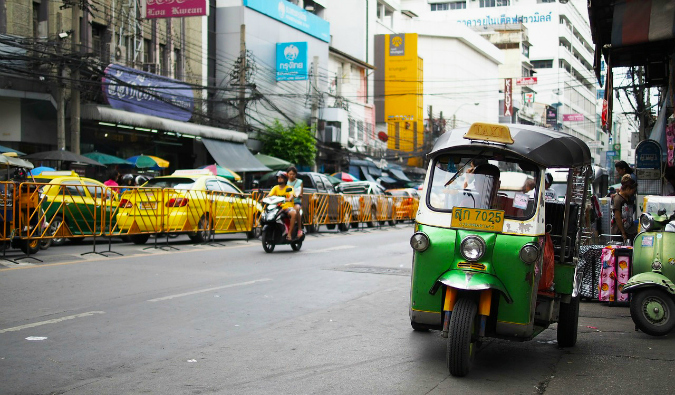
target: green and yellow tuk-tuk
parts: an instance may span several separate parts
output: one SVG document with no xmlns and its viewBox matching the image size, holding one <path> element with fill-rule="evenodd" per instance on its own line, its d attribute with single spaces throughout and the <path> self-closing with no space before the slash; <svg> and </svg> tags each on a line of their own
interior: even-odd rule
<svg viewBox="0 0 675 395">
<path fill-rule="evenodd" d="M 414 251 L 411 285 L 410 320 L 414 330 L 441 330 L 442 336 L 447 338 L 447 365 L 452 376 L 464 376 L 469 372 L 476 349 L 486 337 L 529 341 L 553 323 L 558 323 L 557 340 L 560 347 L 570 347 L 576 343 L 579 306 L 576 267 L 587 189 L 591 174 L 591 154 L 585 143 L 573 136 L 534 126 L 475 123 L 468 128 L 454 130 L 441 136 L 429 155 L 430 161 L 416 219 L 415 232 L 410 242 Z M 568 168 L 567 191 L 565 200 L 544 201 L 545 172 L 550 168 Z M 510 174 L 509 178 L 525 180 L 521 189 L 503 188 L 500 179 L 501 173 Z"/>
</svg>

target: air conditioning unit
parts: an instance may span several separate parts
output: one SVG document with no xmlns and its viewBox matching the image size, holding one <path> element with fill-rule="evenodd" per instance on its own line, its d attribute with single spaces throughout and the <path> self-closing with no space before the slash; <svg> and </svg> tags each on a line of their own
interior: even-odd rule
<svg viewBox="0 0 675 395">
<path fill-rule="evenodd" d="M 323 131 L 322 134 L 322 141 L 326 143 L 339 143 L 341 139 L 341 129 L 335 126 L 326 126 Z"/>
<path fill-rule="evenodd" d="M 159 69 L 159 65 L 155 63 L 144 63 L 142 69 L 144 71 L 155 74 L 157 73 Z"/>
<path fill-rule="evenodd" d="M 115 48 L 115 52 L 114 54 L 115 60 L 119 61 L 124 60 L 127 58 L 127 51 L 126 47 L 122 46 L 118 46 Z"/>
</svg>

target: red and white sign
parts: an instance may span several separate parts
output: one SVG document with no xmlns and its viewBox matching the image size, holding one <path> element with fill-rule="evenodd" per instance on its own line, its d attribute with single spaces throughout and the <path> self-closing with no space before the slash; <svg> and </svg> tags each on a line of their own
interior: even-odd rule
<svg viewBox="0 0 675 395">
<path fill-rule="evenodd" d="M 536 85 L 537 83 L 537 77 L 525 77 L 521 78 L 517 78 L 516 81 L 516 85 L 519 86 Z"/>
<path fill-rule="evenodd" d="M 142 16 L 147 19 L 162 18 L 187 17 L 196 16 L 204 16 L 208 15 L 208 0 L 144 0 L 142 3 Z"/>
<path fill-rule="evenodd" d="M 513 79 L 505 79 L 504 94 L 504 117 L 511 117 L 513 113 L 512 92 L 512 87 Z"/>
<path fill-rule="evenodd" d="M 584 121 L 584 116 L 581 114 L 563 114 L 563 121 L 571 121 L 573 122 Z"/>
</svg>

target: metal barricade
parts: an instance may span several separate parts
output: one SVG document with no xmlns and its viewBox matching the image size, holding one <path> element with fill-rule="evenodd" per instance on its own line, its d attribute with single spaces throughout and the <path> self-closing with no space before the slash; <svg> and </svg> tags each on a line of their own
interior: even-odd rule
<svg viewBox="0 0 675 395">
<path fill-rule="evenodd" d="M 310 198 L 310 215 L 314 225 L 328 225 L 330 229 L 336 225 L 348 225 L 352 220 L 351 207 L 343 195 L 335 194 L 313 193 Z M 346 230 L 346 227 L 341 227 L 342 230 Z"/>
<path fill-rule="evenodd" d="M 105 211 L 108 217 L 108 236 L 127 236 L 132 237 L 132 241 L 139 244 L 143 244 L 147 239 L 150 234 L 161 233 L 164 227 L 165 215 L 164 191 L 160 188 L 130 187 L 120 194 L 117 200 L 107 200 L 108 207 Z"/>
<path fill-rule="evenodd" d="M 14 183 L 10 182 L 0 182 L 0 219 L 2 222 L 2 228 L 0 228 L 0 242 L 4 242 L 10 240 L 10 235 L 13 229 L 12 223 L 13 221 L 13 195 Z"/>
<path fill-rule="evenodd" d="M 358 216 L 359 214 L 358 222 L 365 223 L 372 225 L 377 218 L 377 209 L 376 204 L 377 200 L 377 196 L 367 195 L 359 195 L 358 200 Z"/>
<path fill-rule="evenodd" d="M 213 230 L 217 233 L 230 233 L 249 232 L 253 229 L 256 216 L 260 211 L 260 204 L 249 195 L 224 192 L 212 192 L 212 199 L 211 216 L 213 223 Z"/>
<path fill-rule="evenodd" d="M 384 222 L 389 221 L 392 225 L 394 217 L 394 212 L 393 197 L 385 195 L 375 196 L 377 204 L 376 208 L 377 216 L 377 220 L 380 224 L 384 224 Z"/>
</svg>

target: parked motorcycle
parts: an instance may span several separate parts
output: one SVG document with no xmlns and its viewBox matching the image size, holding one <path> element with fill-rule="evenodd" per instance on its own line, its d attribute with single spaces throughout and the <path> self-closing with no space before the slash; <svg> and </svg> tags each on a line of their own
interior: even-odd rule
<svg viewBox="0 0 675 395">
<path fill-rule="evenodd" d="M 262 234 L 261 236 L 263 248 L 267 253 L 273 252 L 276 245 L 290 244 L 293 251 L 299 251 L 305 238 L 305 234 L 298 238 L 293 237 L 293 240 L 290 241 L 286 238 L 290 228 L 290 218 L 283 211 L 282 207 L 285 202 L 284 197 L 278 196 L 270 196 L 263 199 L 264 209 L 261 215 L 260 220 L 262 228 Z M 298 223 L 293 236 L 296 236 L 299 228 L 303 225 Z M 300 213 L 300 218 L 302 218 L 302 209 Z"/>
<path fill-rule="evenodd" d="M 633 267 L 632 276 L 627 282 L 621 291 L 633 294 L 630 303 L 630 313 L 636 327 L 645 333 L 654 336 L 662 336 L 668 334 L 675 326 L 675 250 L 675 212 L 671 215 L 667 215 L 665 209 L 660 209 L 656 215 L 649 213 L 643 213 L 640 218 L 641 231 L 634 240 L 633 255 Z"/>
</svg>

